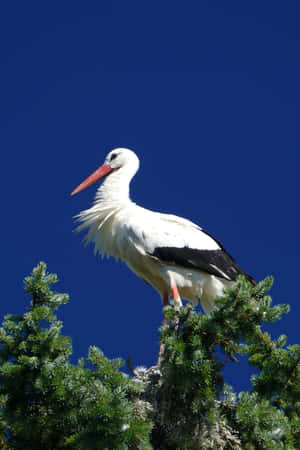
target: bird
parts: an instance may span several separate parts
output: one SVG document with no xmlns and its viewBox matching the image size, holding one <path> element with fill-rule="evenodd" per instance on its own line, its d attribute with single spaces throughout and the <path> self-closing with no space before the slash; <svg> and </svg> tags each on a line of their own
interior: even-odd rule
<svg viewBox="0 0 300 450">
<path fill-rule="evenodd" d="M 130 197 L 130 182 L 140 167 L 139 158 L 132 150 L 125 148 L 115 148 L 108 153 L 103 164 L 77 187 L 71 194 L 73 196 L 103 178 L 102 184 L 98 187 L 92 206 L 78 214 L 77 219 L 80 223 L 77 231 L 88 230 L 85 239 L 86 244 L 94 242 L 94 253 L 122 260 L 139 277 L 154 288 L 160 295 L 164 306 L 169 304 L 170 297 L 181 307 L 183 298 L 197 306 L 199 300 L 205 313 L 210 314 L 215 308 L 215 298 L 224 296 L 224 290 L 233 284 L 239 275 L 243 275 L 253 286 L 257 283 L 249 274 L 242 270 L 218 240 L 190 220 L 174 215 L 151 211 L 133 202 Z"/>
</svg>

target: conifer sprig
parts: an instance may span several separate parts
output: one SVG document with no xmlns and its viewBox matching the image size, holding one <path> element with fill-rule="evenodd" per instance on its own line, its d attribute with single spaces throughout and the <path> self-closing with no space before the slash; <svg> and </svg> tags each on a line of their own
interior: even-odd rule
<svg viewBox="0 0 300 450">
<path fill-rule="evenodd" d="M 271 276 L 254 287 L 241 276 L 223 297 L 216 300 L 218 307 L 209 317 L 196 312 L 190 304 L 180 309 L 174 303 L 165 308 L 166 321 L 161 330 L 161 342 L 165 347 L 160 366 L 149 370 L 140 367 L 132 371 L 136 374 L 132 379 L 120 370 L 123 363 L 120 359 L 109 361 L 97 347 L 90 346 L 87 363 L 82 357 L 76 366 L 68 361 L 72 352 L 71 339 L 61 334 L 63 324 L 55 317 L 55 310 L 68 302 L 68 296 L 51 291 L 51 285 L 57 281 L 56 275 L 48 274 L 45 263 L 40 263 L 25 280 L 25 290 L 30 296 L 30 309 L 22 315 L 7 315 L 0 330 L 0 446 L 7 449 L 41 450 L 62 449 L 165 449 L 172 450 L 221 449 L 248 450 L 261 449 L 298 449 L 300 440 L 300 348 L 297 344 L 286 347 L 287 338 L 284 334 L 275 340 L 261 328 L 263 324 L 276 321 L 289 309 L 287 305 L 271 305 L 271 298 L 268 293 L 273 281 Z M 259 371 L 252 379 L 252 389 L 235 395 L 233 388 L 224 383 L 223 367 L 227 360 L 238 361 L 241 355 L 248 356 L 249 362 Z M 241 369 L 236 363 L 236 371 Z"/>
<path fill-rule="evenodd" d="M 160 376 L 152 377 L 152 386 L 148 390 L 149 397 L 155 400 L 154 419 L 155 425 L 153 434 L 156 444 L 162 439 L 172 442 L 173 448 L 189 448 L 297 448 L 296 444 L 299 440 L 299 346 L 282 348 L 286 341 L 286 337 L 282 336 L 274 342 L 268 333 L 262 331 L 261 326 L 263 322 L 274 322 L 290 309 L 287 305 L 271 306 L 271 297 L 267 294 L 274 280 L 270 277 L 253 287 L 244 277 L 240 277 L 234 286 L 228 289 L 224 297 L 216 300 L 218 307 L 209 317 L 196 312 L 190 305 L 179 309 L 174 304 L 165 308 L 165 314 L 171 326 L 163 326 L 161 330 L 161 342 L 165 345 Z M 238 399 L 232 394 L 230 403 L 226 397 L 229 388 L 224 383 L 220 350 L 225 357 L 237 362 L 240 354 L 249 356 L 249 363 L 260 369 L 260 374 L 253 377 L 253 386 L 250 392 L 239 394 Z M 214 434 L 217 426 L 219 433 Z"/>
<path fill-rule="evenodd" d="M 90 347 L 89 359 L 94 368 L 86 368 L 82 358 L 77 365 L 73 365 L 68 361 L 72 352 L 71 339 L 61 334 L 62 323 L 58 321 L 53 312 L 68 301 L 68 295 L 51 292 L 51 285 L 57 282 L 56 274 L 48 274 L 44 263 L 40 263 L 25 280 L 25 290 L 31 297 L 30 310 L 23 315 L 7 315 L 0 332 L 0 442 L 3 448 L 33 450 L 106 448 L 110 449 L 140 448 L 150 449 L 149 434 L 151 423 L 147 416 L 148 404 L 138 398 L 143 385 L 119 371 L 121 360 L 109 361 L 97 347 Z"/>
</svg>

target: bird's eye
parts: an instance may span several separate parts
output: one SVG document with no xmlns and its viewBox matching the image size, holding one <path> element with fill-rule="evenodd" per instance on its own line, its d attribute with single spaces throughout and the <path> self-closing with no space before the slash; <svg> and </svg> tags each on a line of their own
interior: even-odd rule
<svg viewBox="0 0 300 450">
<path fill-rule="evenodd" d="M 113 153 L 110 158 L 110 162 L 111 161 L 117 157 L 117 153 Z"/>
</svg>

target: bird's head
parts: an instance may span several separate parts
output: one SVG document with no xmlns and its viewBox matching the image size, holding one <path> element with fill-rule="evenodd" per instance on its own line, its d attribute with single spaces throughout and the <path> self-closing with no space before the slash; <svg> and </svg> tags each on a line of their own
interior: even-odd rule
<svg viewBox="0 0 300 450">
<path fill-rule="evenodd" d="M 103 164 L 94 172 L 77 187 L 71 194 L 72 195 L 76 194 L 99 180 L 104 177 L 108 176 L 114 172 L 119 171 L 127 174 L 128 178 L 132 178 L 137 171 L 139 167 L 139 160 L 137 156 L 133 151 L 126 148 L 116 148 L 108 153 Z"/>
</svg>

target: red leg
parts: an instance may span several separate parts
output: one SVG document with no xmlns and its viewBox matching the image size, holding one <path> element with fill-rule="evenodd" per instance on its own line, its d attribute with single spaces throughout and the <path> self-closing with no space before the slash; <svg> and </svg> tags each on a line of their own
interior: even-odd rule
<svg viewBox="0 0 300 450">
<path fill-rule="evenodd" d="M 176 283 L 173 281 L 171 288 L 174 301 L 175 299 L 177 302 L 179 298 L 180 300 L 180 297 Z"/>
<path fill-rule="evenodd" d="M 168 306 L 169 300 L 169 296 L 168 292 L 164 292 L 163 297 L 163 304 L 164 308 L 166 306 Z"/>
<path fill-rule="evenodd" d="M 182 303 L 178 289 L 178 288 L 171 274 L 169 274 L 170 276 L 171 286 L 171 290 L 173 298 L 179 305 L 180 306 L 182 306 Z M 160 347 L 158 359 L 157 366 L 160 366 L 161 361 L 164 351 L 164 344 L 161 344 Z M 168 292 L 164 292 L 163 297 L 163 306 L 167 306 L 169 302 L 169 296 Z M 163 323 L 167 326 L 169 326 L 169 322 L 165 318 Z M 177 323 L 179 318 L 175 318 L 175 322 Z"/>
<path fill-rule="evenodd" d="M 159 354 L 158 357 L 157 366 L 160 366 L 161 361 L 164 351 L 164 344 L 160 344 Z M 169 294 L 166 290 L 163 295 L 163 307 L 168 306 L 169 302 Z M 165 317 L 162 324 L 166 326 L 170 325 L 169 324 L 169 322 Z"/>
<path fill-rule="evenodd" d="M 182 306 L 182 303 L 178 289 L 178 288 L 173 278 L 171 278 L 171 289 L 173 297 L 173 299 L 180 305 L 178 306 Z"/>
</svg>

